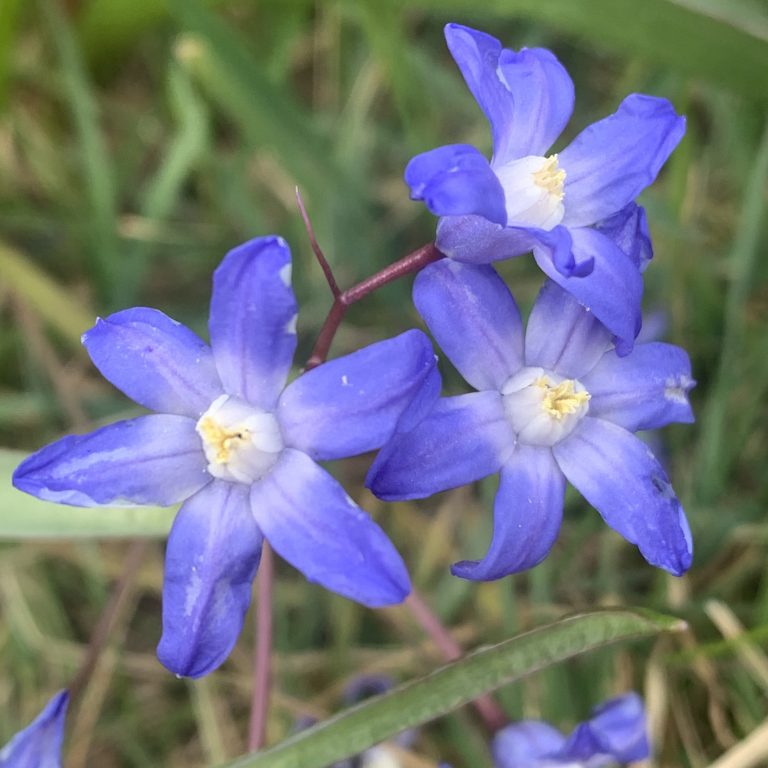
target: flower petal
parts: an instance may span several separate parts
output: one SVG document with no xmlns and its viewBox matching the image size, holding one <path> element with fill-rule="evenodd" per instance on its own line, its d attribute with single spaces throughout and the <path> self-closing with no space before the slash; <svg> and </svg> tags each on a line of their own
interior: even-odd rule
<svg viewBox="0 0 768 768">
<path fill-rule="evenodd" d="M 572 115 L 574 103 L 574 85 L 568 73 L 551 51 L 541 48 L 523 49 L 517 52 L 506 48 L 501 52 L 498 65 L 498 75 L 511 94 L 514 102 L 513 123 L 508 126 L 508 135 L 504 135 L 506 157 L 495 154 L 494 166 L 529 155 L 544 155 L 560 135 Z"/>
<path fill-rule="evenodd" d="M 559 156 L 559 164 L 566 174 L 564 190 L 565 212 L 563 224 L 570 227 L 579 227 L 595 223 L 612 215 L 634 200 L 644 188 L 651 184 L 685 132 L 685 117 L 678 116 L 669 100 L 638 94 L 631 94 L 622 103 L 616 113 L 586 128 Z"/>
<path fill-rule="evenodd" d="M 601 419 L 586 417 L 571 435 L 553 448 L 556 461 L 567 478 L 600 513 L 605 522 L 631 543 L 636 544 L 647 562 L 680 576 L 689 568 L 692 560 L 692 544 L 690 530 L 680 503 L 675 495 L 665 471 L 646 445 L 623 428 Z"/>
<path fill-rule="evenodd" d="M 646 213 L 644 208 L 634 203 L 630 203 L 614 215 L 597 223 L 594 227 L 610 239 L 631 258 L 636 267 L 642 272 L 646 269 L 653 257 L 653 248 L 647 221 Z"/>
<path fill-rule="evenodd" d="M 272 236 L 254 239 L 229 252 L 215 272 L 209 325 L 214 358 L 226 392 L 241 398 L 260 408 L 272 410 L 288 375 L 296 345 L 297 304 L 290 284 L 291 256 L 287 243 L 281 237 Z"/>
<path fill-rule="evenodd" d="M 546 280 L 535 302 L 528 320 L 525 342 L 525 359 L 528 366 L 545 368 L 567 377 L 579 378 L 592 369 L 612 346 L 611 335 L 600 322 L 571 295 L 553 281 Z"/>
<path fill-rule="evenodd" d="M 317 460 L 331 460 L 355 455 L 381 447 L 391 437 L 399 418 L 436 369 L 436 360 L 430 341 L 422 331 L 412 330 L 391 339 L 379 342 L 310 370 L 292 382 L 280 397 L 277 413 L 286 445 L 301 450 Z"/>
<path fill-rule="evenodd" d="M 636 345 L 632 354 L 621 358 L 611 351 L 581 380 L 590 395 L 589 411 L 591 415 L 615 423 L 631 432 L 658 428 L 672 422 L 690 423 L 695 420 L 686 394 L 696 384 L 691 376 L 690 358 L 683 349 L 666 343 L 656 342 Z"/>
<path fill-rule="evenodd" d="M 511 139 L 511 129 L 513 122 L 514 103 L 513 96 L 499 76 L 498 67 L 502 46 L 499 40 L 490 35 L 459 24 L 448 24 L 445 28 L 445 36 L 448 47 L 462 74 L 472 94 L 485 114 L 490 124 L 493 140 L 495 162 L 504 162 L 511 157 L 508 145 Z"/>
<path fill-rule="evenodd" d="M 641 303 L 643 286 L 640 272 L 629 257 L 604 235 L 593 229 L 584 228 L 571 230 L 574 255 L 577 263 L 593 262 L 592 272 L 583 276 L 564 277 L 553 262 L 551 254 L 542 248 L 534 248 L 534 256 L 541 269 L 555 282 L 572 295 L 616 336 L 616 348 L 620 355 L 628 355 L 641 326 Z"/>
<path fill-rule="evenodd" d="M 185 499 L 211 481 L 200 439 L 195 432 L 195 420 L 175 415 L 149 415 L 116 423 L 87 434 L 67 436 L 36 452 L 22 462 L 14 473 L 13 482 L 18 489 L 44 500 L 76 506 L 94 506 L 110 504 L 120 506 L 155 504 L 170 505 Z"/>
<path fill-rule="evenodd" d="M 237 641 L 250 603 L 253 582 L 260 560 L 263 537 L 254 519 L 249 502 L 250 486 L 216 480 L 190 498 L 179 510 L 170 533 L 166 552 L 163 591 L 163 634 L 158 647 L 158 658 L 174 674 L 196 678 L 211 672 L 225 661 Z"/>
<path fill-rule="evenodd" d="M 494 504 L 494 529 L 492 543 L 483 561 L 463 561 L 452 565 L 451 572 L 457 577 L 476 580 L 493 580 L 533 567 L 545 558 L 557 538 L 562 520 L 565 478 L 555 462 L 550 449 L 518 444 L 517 449 L 501 470 L 500 484 Z"/>
<path fill-rule="evenodd" d="M 438 492 L 463 485 L 485 477 L 498 471 L 514 448 L 515 437 L 506 419 L 500 394 L 493 390 L 439 400 L 430 414 L 410 431 L 397 433 L 382 449 L 371 467 L 366 479 L 366 485 L 379 497 L 386 500 L 400 500 L 426 497 Z"/>
<path fill-rule="evenodd" d="M 378 607 L 402 602 L 410 591 L 410 582 L 406 568 L 399 554 L 379 526 L 349 498 L 337 481 L 305 454 L 294 449 L 286 449 L 271 472 L 252 487 L 251 502 L 253 513 L 264 534 L 276 551 L 311 581 L 319 583 L 326 588 L 370 607 Z"/>
<path fill-rule="evenodd" d="M 521 317 L 513 297 L 503 280 L 490 265 L 468 265 L 452 260 L 444 259 L 428 266 L 419 273 L 414 283 L 413 298 L 415 305 L 441 348 L 469 384 L 479 390 L 500 390 L 505 381 L 523 365 L 523 333 Z"/>
<path fill-rule="evenodd" d="M 443 146 L 416 156 L 408 163 L 405 172 L 405 180 L 410 189 L 411 199 L 424 201 L 429 210 L 437 216 L 476 214 L 496 223 L 505 224 L 507 219 L 504 191 L 498 178 L 492 170 L 486 158 L 476 149 L 468 144 Z"/>
<path fill-rule="evenodd" d="M 558 226 L 551 230 L 522 227 L 502 227 L 477 216 L 443 217 L 437 224 L 436 247 L 449 258 L 465 263 L 484 264 L 515 257 L 528 253 L 538 247 L 546 249 L 554 266 L 564 275 L 587 274 L 592 268 L 591 262 L 577 264 L 572 253 L 571 233 L 564 227 Z"/>
<path fill-rule="evenodd" d="M 651 754 L 647 734 L 647 723 L 642 699 L 635 693 L 628 693 L 605 702 L 594 710 L 590 719 L 578 725 L 566 742 L 552 757 L 567 764 L 582 762 L 592 765 L 591 760 L 601 758 L 607 762 L 615 760 L 623 764 L 645 759 Z M 599 765 L 605 764 L 600 760 Z"/>
<path fill-rule="evenodd" d="M 38 716 L 32 723 L 13 737 L 0 752 L 0 768 L 61 768 L 61 754 L 64 737 L 65 718 L 69 702 L 69 692 L 62 690 L 52 697 Z"/>
<path fill-rule="evenodd" d="M 542 154 L 555 140 L 569 119 L 573 106 L 574 97 L 572 81 L 563 67 L 551 53 L 543 49 L 523 49 L 519 53 L 503 48 L 497 39 L 485 33 L 457 24 L 448 24 L 445 29 L 447 44 L 470 90 L 487 117 L 491 126 L 494 150 L 494 165 L 500 165 L 529 154 Z"/>
<path fill-rule="evenodd" d="M 561 749 L 565 741 L 565 736 L 551 725 L 542 721 L 527 720 L 513 723 L 499 730 L 494 736 L 491 747 L 496 768 L 530 768 L 546 765 L 545 758 Z"/>
<path fill-rule="evenodd" d="M 210 348 L 192 331 L 155 309 L 133 308 L 112 315 L 105 319 L 98 319 L 96 325 L 83 335 L 83 343 L 99 371 L 111 382 L 134 401 L 151 410 L 198 418 L 223 391 Z"/>
</svg>

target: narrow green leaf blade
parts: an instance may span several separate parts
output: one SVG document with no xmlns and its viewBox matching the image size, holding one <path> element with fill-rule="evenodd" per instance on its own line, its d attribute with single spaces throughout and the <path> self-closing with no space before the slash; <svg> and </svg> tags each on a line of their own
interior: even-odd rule
<svg viewBox="0 0 768 768">
<path fill-rule="evenodd" d="M 0 450 L 0 540 L 50 539 L 119 538 L 165 538 L 169 530 L 177 509 L 150 507 L 115 508 L 102 507 L 90 508 L 73 507 L 40 500 L 12 488 L 11 477 L 14 470 L 27 454 L 18 451 Z"/>
<path fill-rule="evenodd" d="M 512 682 L 526 675 L 594 648 L 626 639 L 651 635 L 660 632 L 681 630 L 686 626 L 681 620 L 636 609 L 600 610 L 571 616 L 493 646 L 481 649 L 424 677 L 374 699 L 370 699 L 286 740 L 272 749 L 243 757 L 222 768 L 322 768 L 338 760 L 357 754 L 407 728 L 419 725 L 455 709 L 482 694 Z"/>
</svg>

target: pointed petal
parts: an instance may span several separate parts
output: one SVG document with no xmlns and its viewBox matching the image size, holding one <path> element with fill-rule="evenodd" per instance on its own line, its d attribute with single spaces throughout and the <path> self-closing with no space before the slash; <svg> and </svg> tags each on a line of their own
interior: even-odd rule
<svg viewBox="0 0 768 768">
<path fill-rule="evenodd" d="M 506 419 L 500 393 L 493 391 L 487 391 L 439 400 L 432 412 L 410 431 L 396 433 L 392 440 L 381 450 L 368 473 L 365 484 L 380 498 L 388 500 L 400 500 L 426 497 L 438 492 L 463 485 L 485 477 L 498 471 L 514 448 L 515 437 Z"/>
<path fill-rule="evenodd" d="M 0 768 L 61 768 L 61 754 L 64 736 L 65 718 L 69 701 L 69 693 L 63 689 L 53 697 L 33 722 L 13 737 L 0 752 Z"/>
<path fill-rule="evenodd" d="M 474 147 L 464 144 L 443 146 L 416 156 L 408 163 L 405 172 L 405 180 L 410 189 L 411 199 L 424 201 L 429 211 L 439 216 L 448 216 L 470 214 L 480 215 L 493 222 L 505 225 L 507 218 L 504 193 L 500 181 L 492 170 L 486 158 Z"/>
<path fill-rule="evenodd" d="M 666 343 L 655 342 L 636 346 L 632 354 L 620 358 L 613 352 L 608 353 L 582 381 L 590 395 L 589 410 L 591 415 L 615 423 L 631 432 L 658 428 L 672 422 L 692 423 L 694 419 L 687 393 L 696 384 L 692 378 L 689 357 L 683 349 Z"/>
<path fill-rule="evenodd" d="M 552 726 L 542 721 L 527 720 L 510 724 L 497 732 L 493 738 L 492 751 L 496 768 L 533 768 L 537 766 L 556 765 L 545 762 L 545 758 L 561 749 L 565 741 L 563 734 Z"/>
<path fill-rule="evenodd" d="M 98 319 L 96 325 L 83 335 L 83 343 L 97 368 L 112 383 L 134 401 L 150 410 L 198 418 L 223 391 L 216 369 L 211 350 L 195 333 L 157 310 L 145 308 L 133 308 L 112 315 L 105 319 Z"/>
<path fill-rule="evenodd" d="M 572 295 L 602 323 L 616 338 L 616 348 L 620 355 L 629 354 L 641 325 L 641 304 L 643 285 L 640 273 L 629 257 L 604 235 L 593 229 L 584 228 L 571 230 L 574 255 L 577 263 L 593 262 L 593 269 L 588 275 L 567 277 L 560 272 L 545 249 L 538 248 L 534 250 L 534 257 L 545 274 Z"/>
<path fill-rule="evenodd" d="M 275 551 L 305 575 L 308 580 L 370 607 L 379 607 L 402 602 L 410 591 L 410 580 L 402 559 L 379 526 L 349 498 L 339 483 L 303 452 L 287 448 L 272 471 L 252 487 L 251 504 L 257 522 Z"/>
<path fill-rule="evenodd" d="M 228 657 L 238 638 L 250 603 L 253 580 L 259 564 L 263 538 L 251 512 L 249 500 L 250 486 L 216 480 L 189 499 L 179 510 L 170 533 L 166 552 L 163 588 L 163 634 L 158 647 L 158 656 L 162 664 L 177 675 L 196 678 L 215 670 Z"/>
<path fill-rule="evenodd" d="M 465 263 L 484 264 L 515 257 L 528 253 L 537 248 L 545 249 L 555 268 L 565 276 L 587 274 L 592 268 L 591 262 L 577 263 L 572 252 L 571 233 L 564 227 L 558 226 L 551 230 L 522 227 L 502 227 L 477 216 L 443 217 L 437 224 L 436 247 L 449 258 Z"/>
<path fill-rule="evenodd" d="M 533 567 L 547 556 L 558 535 L 562 520 L 565 478 L 555 462 L 550 449 L 519 444 L 512 456 L 502 468 L 500 482 L 494 505 L 494 528 L 491 546 L 482 561 L 463 561 L 453 565 L 450 572 L 461 578 L 477 580 L 493 580 Z"/>
<path fill-rule="evenodd" d="M 379 342 L 310 370 L 292 382 L 280 397 L 277 413 L 286 445 L 296 448 L 319 460 L 331 460 L 355 455 L 381 447 L 391 436 L 400 417 L 436 368 L 436 359 L 429 339 L 420 330 L 410 330 L 397 337 Z"/>
<path fill-rule="evenodd" d="M 447 44 L 470 90 L 487 117 L 491 126 L 494 150 L 494 165 L 500 165 L 528 154 L 542 154 L 557 137 L 569 118 L 573 105 L 573 85 L 566 71 L 549 51 L 542 49 L 523 49 L 519 53 L 503 48 L 496 38 L 482 32 L 456 24 L 448 24 L 445 29 Z"/>
<path fill-rule="evenodd" d="M 596 224 L 595 228 L 607 237 L 631 258 L 636 267 L 642 272 L 646 269 L 653 257 L 653 248 L 644 207 L 631 203 L 614 215 Z"/>
<path fill-rule="evenodd" d="M 36 452 L 22 462 L 14 473 L 13 482 L 18 489 L 44 500 L 76 506 L 114 505 L 119 506 L 148 505 L 170 505 L 186 499 L 211 480 L 200 440 L 195 431 L 195 422 L 185 417 L 172 415 L 149 415 L 126 421 L 121 421 L 84 435 L 67 436 Z"/>
<path fill-rule="evenodd" d="M 612 215 L 634 200 L 642 190 L 653 182 L 664 164 L 685 133 L 685 118 L 678 116 L 669 100 L 639 94 L 631 94 L 622 103 L 616 113 L 586 128 L 559 156 L 559 165 L 566 173 L 564 190 L 565 212 L 563 224 L 569 227 L 580 227 L 598 222 Z"/>
<path fill-rule="evenodd" d="M 611 335 L 600 322 L 569 293 L 551 280 L 546 280 L 534 304 L 528 321 L 525 342 L 525 359 L 528 366 L 546 368 L 569 378 L 580 378 L 594 367 L 612 345 Z"/>
<path fill-rule="evenodd" d="M 594 710 L 590 719 L 578 725 L 566 742 L 552 757 L 563 763 L 582 762 L 592 764 L 592 759 L 601 758 L 600 765 L 615 760 L 623 764 L 645 759 L 650 756 L 650 749 L 647 733 L 647 723 L 642 699 L 635 693 L 628 693 L 605 702 Z"/>
<path fill-rule="evenodd" d="M 555 459 L 566 477 L 599 512 L 607 524 L 640 549 L 641 554 L 651 564 L 679 576 L 690 567 L 692 559 L 692 544 L 690 530 L 682 508 L 675 494 L 665 471 L 644 443 L 621 427 L 597 418 L 585 417 L 573 434 L 553 448 Z"/>
<path fill-rule="evenodd" d="M 209 325 L 214 358 L 226 392 L 265 410 L 272 410 L 288 375 L 296 345 L 297 304 L 290 284 L 291 256 L 287 243 L 281 237 L 271 236 L 254 239 L 229 252 L 215 272 Z"/>
<path fill-rule="evenodd" d="M 466 82 L 469 89 L 488 119 L 492 132 L 495 160 L 503 162 L 511 157 L 508 147 L 513 121 L 514 102 L 512 95 L 499 76 L 498 67 L 502 46 L 499 40 L 485 33 L 457 24 L 448 24 L 445 28 L 445 36 L 448 47 Z"/>
<path fill-rule="evenodd" d="M 469 384 L 479 390 L 500 390 L 505 381 L 523 365 L 523 333 L 521 317 L 512 295 L 502 279 L 490 265 L 468 265 L 452 260 L 444 259 L 428 266 L 419 273 L 414 283 L 413 298 L 415 305 L 441 348 Z"/>
<path fill-rule="evenodd" d="M 495 167 L 510 160 L 530 155 L 543 156 L 561 134 L 572 114 L 574 103 L 574 85 L 568 73 L 551 51 L 541 48 L 522 49 L 518 52 L 508 49 L 502 51 L 499 58 L 498 73 L 514 100 L 513 123 L 509 128 L 505 144 L 505 155 L 496 154 L 494 158 Z"/>
</svg>

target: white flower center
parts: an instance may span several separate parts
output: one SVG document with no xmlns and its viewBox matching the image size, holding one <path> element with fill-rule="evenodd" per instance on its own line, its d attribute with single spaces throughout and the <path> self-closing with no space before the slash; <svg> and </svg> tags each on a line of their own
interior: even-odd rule
<svg viewBox="0 0 768 768">
<path fill-rule="evenodd" d="M 521 443 L 542 446 L 552 446 L 569 435 L 588 411 L 590 395 L 579 381 L 562 377 L 538 367 L 528 367 L 523 369 L 509 379 L 501 389 L 506 416 Z"/>
<path fill-rule="evenodd" d="M 197 423 L 196 430 L 200 436 L 208 463 L 208 472 L 215 477 L 232 482 L 251 484 L 267 473 L 275 463 L 284 446 L 277 419 L 272 413 L 262 411 L 235 397 L 222 395 L 213 402 Z"/>
<path fill-rule="evenodd" d="M 528 156 L 508 163 L 494 170 L 504 189 L 508 221 L 507 226 L 529 226 L 550 230 L 559 224 L 564 216 L 564 184 L 566 172 L 558 167 L 558 158 L 556 154 L 548 157 Z"/>
</svg>

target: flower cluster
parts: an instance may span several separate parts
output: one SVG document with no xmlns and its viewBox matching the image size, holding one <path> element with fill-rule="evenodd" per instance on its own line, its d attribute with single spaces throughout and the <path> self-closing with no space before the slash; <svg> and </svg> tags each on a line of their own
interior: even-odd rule
<svg viewBox="0 0 768 768">
<path fill-rule="evenodd" d="M 694 384 L 686 352 L 661 342 L 639 343 L 643 273 L 653 253 L 645 213 L 634 199 L 652 181 L 684 133 L 685 121 L 665 99 L 633 94 L 609 117 L 587 128 L 558 154 L 547 154 L 571 116 L 574 83 L 551 52 L 540 49 L 511 51 L 487 34 L 456 25 L 446 27 L 448 46 L 492 128 L 493 159 L 464 144 L 441 147 L 415 157 L 404 173 L 412 195 L 439 216 L 436 245 L 444 257 L 423 269 L 414 282 L 414 303 L 439 346 L 475 392 L 443 399 L 432 344 L 421 330 L 412 330 L 323 364 L 288 381 L 297 341 L 297 304 L 291 285 L 291 253 L 281 237 L 257 238 L 229 252 L 214 274 L 209 324 L 210 345 L 156 309 L 133 308 L 99 320 L 82 340 L 95 365 L 108 380 L 151 413 L 57 441 L 24 460 L 14 475 L 15 486 L 42 499 L 73 505 L 181 505 L 168 538 L 163 592 L 163 632 L 157 652 L 163 664 L 178 675 L 201 677 L 224 662 L 241 631 L 264 541 L 310 580 L 368 607 L 400 603 L 411 591 L 406 565 L 383 531 L 319 463 L 379 450 L 366 479 L 375 494 L 386 500 L 420 498 L 499 473 L 492 542 L 484 559 L 454 564 L 456 577 L 493 580 L 534 566 L 550 553 L 561 524 L 566 480 L 573 484 L 611 527 L 636 546 L 648 562 L 679 576 L 692 564 L 692 542 L 688 523 L 664 469 L 635 432 L 693 420 L 687 394 Z M 499 768 L 603 764 L 643 757 L 648 751 L 641 703 L 634 695 L 607 702 L 568 738 L 541 722 L 518 723 L 497 734 L 493 748 Z M 530 252 L 546 277 L 525 329 L 515 299 L 491 263 Z M 62 693 L 32 726 L 57 750 L 66 698 Z M 22 733 L 0 755 L 0 763 L 28 747 Z"/>
</svg>

